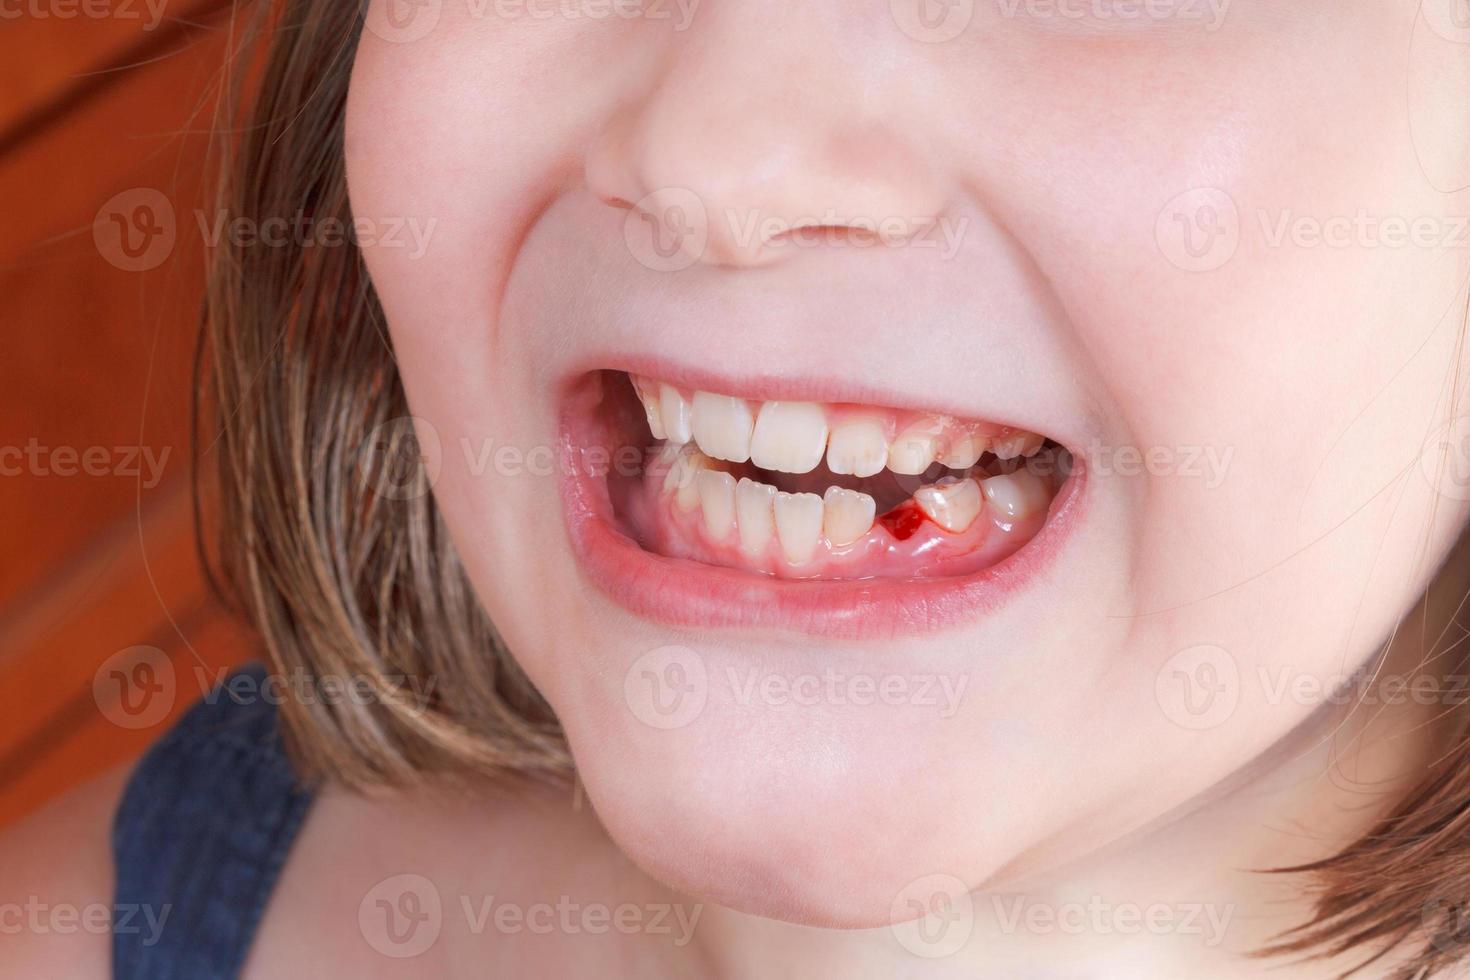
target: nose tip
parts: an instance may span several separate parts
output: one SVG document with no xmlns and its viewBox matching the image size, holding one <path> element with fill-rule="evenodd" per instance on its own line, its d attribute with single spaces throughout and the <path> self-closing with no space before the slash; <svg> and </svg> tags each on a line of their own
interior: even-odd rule
<svg viewBox="0 0 1470 980">
<path fill-rule="evenodd" d="M 942 182 L 929 162 L 893 130 L 870 123 L 857 130 L 826 106 L 784 116 L 743 107 L 739 118 L 711 112 L 707 103 L 692 111 L 674 111 L 656 102 L 612 121 L 590 149 L 584 166 L 587 185 L 605 204 L 625 210 L 625 234 L 667 264 L 755 267 L 776 262 L 802 248 L 854 242 L 871 245 L 901 245 L 936 223 L 947 202 Z"/>
</svg>

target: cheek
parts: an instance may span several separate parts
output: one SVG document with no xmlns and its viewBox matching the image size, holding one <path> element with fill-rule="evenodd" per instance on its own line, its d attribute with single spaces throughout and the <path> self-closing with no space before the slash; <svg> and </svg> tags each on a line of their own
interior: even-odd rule
<svg viewBox="0 0 1470 980">
<path fill-rule="evenodd" d="M 377 222 L 410 221 L 424 229 L 421 250 L 382 244 L 364 248 L 365 260 L 385 311 L 411 400 L 428 408 L 448 389 L 456 393 L 487 375 L 486 366 L 504 355 L 498 311 L 518 244 L 550 201 L 580 176 L 580 153 L 606 109 L 607 90 L 582 84 L 575 73 L 557 69 L 571 58 L 595 57 L 620 43 L 615 29 L 592 45 L 573 20 L 522 21 L 471 15 L 477 4 L 444 4 L 433 32 L 410 43 L 394 43 L 365 31 L 355 61 L 346 119 L 347 175 L 354 215 Z M 498 376 L 494 389 L 481 392 L 495 408 L 513 407 L 523 394 Z"/>
<path fill-rule="evenodd" d="M 597 111 L 593 88 L 575 86 L 572 74 L 553 70 L 579 42 L 575 32 L 556 22 L 527 25 L 467 14 L 474 5 L 445 4 L 433 31 L 410 42 L 394 43 L 368 30 L 360 40 L 346 118 L 346 166 L 353 213 L 358 220 L 413 229 L 403 240 L 363 243 L 364 259 L 384 311 L 400 373 L 425 451 L 436 454 L 433 492 L 461 553 L 483 595 L 526 596 L 528 608 L 550 600 L 525 573 L 545 536 L 561 532 L 535 500 L 554 491 L 549 461 L 553 440 L 544 390 L 523 366 L 499 316 L 517 245 L 560 189 Z M 507 617 L 512 627 L 525 617 Z"/>
<path fill-rule="evenodd" d="M 1115 401 L 1114 445 L 1095 447 L 1095 462 L 1141 501 L 1138 604 L 1172 624 L 1173 643 L 1230 640 L 1248 650 L 1264 625 L 1304 650 L 1339 649 L 1348 625 L 1361 613 L 1356 651 L 1409 600 L 1413 563 L 1438 497 L 1418 471 L 1419 450 L 1445 422 L 1463 308 L 1455 303 L 1470 250 L 1456 223 L 1468 205 L 1464 192 L 1446 196 L 1428 180 L 1422 163 L 1430 126 L 1411 126 L 1421 97 L 1403 63 L 1415 18 L 1386 4 L 1362 9 L 1370 30 L 1331 30 L 1315 9 L 1303 14 L 1321 49 L 1304 65 L 1300 47 L 1245 37 L 1239 18 L 1207 42 L 1175 50 L 1157 47 L 1135 63 L 1114 50 L 1084 51 L 1013 120 L 1019 181 L 1038 174 L 1038 187 L 1016 195 L 1009 223 L 1040 261 Z M 1040 134 L 1025 135 L 1022 115 L 1054 120 Z M 1429 230 L 1430 248 L 1404 242 L 1413 224 Z M 1354 65 L 1352 73 L 1322 72 L 1318 61 Z M 1439 126 L 1436 146 L 1453 134 Z"/>
</svg>

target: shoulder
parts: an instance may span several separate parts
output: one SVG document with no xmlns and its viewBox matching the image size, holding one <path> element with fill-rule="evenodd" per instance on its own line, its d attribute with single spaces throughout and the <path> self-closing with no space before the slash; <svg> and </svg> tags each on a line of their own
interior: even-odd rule
<svg viewBox="0 0 1470 980">
<path fill-rule="evenodd" d="M 114 883 L 110 836 L 112 818 L 129 773 L 127 766 L 109 773 L 59 798 L 0 833 L 0 943 L 6 951 L 0 958 L 0 978 L 48 976 L 106 977 L 110 969 L 110 933 L 108 928 Z"/>
<path fill-rule="evenodd" d="M 300 784 L 283 749 L 276 702 L 263 667 L 250 665 L 206 693 L 138 763 L 117 804 L 111 836 L 117 913 L 132 915 L 131 927 L 113 931 L 113 970 L 126 977 L 185 976 L 195 978 L 236 976 L 250 948 L 258 923 L 311 804 L 312 794 Z"/>
<path fill-rule="evenodd" d="M 264 917 L 245 977 L 275 977 L 303 968 L 366 975 L 438 975 L 448 973 L 463 956 L 494 972 L 576 975 L 589 972 L 588 965 L 547 964 L 530 931 L 501 932 L 489 918 L 503 905 L 556 901 L 556 896 L 596 897 L 616 906 L 604 893 L 626 895 L 630 876 L 640 877 L 607 838 L 590 807 L 574 790 L 507 778 L 451 784 L 429 782 L 407 791 L 354 792 L 333 785 L 323 789 Z M 571 955 L 570 945 L 560 944 L 557 956 Z"/>
<path fill-rule="evenodd" d="M 264 812 L 305 802 L 281 743 L 278 713 L 262 666 L 252 664 L 232 674 L 193 705 L 141 759 L 118 802 L 114 839 L 120 865 L 137 851 L 167 856 L 188 838 L 206 839 L 206 831 L 223 831 L 234 824 L 258 821 Z"/>
<path fill-rule="evenodd" d="M 311 798 L 300 786 L 282 750 L 275 705 L 269 697 L 263 669 L 254 665 L 237 672 L 190 708 L 135 764 L 108 775 L 47 806 L 0 836 L 0 979 L 41 975 L 206 976 L 231 975 L 238 967 Z"/>
</svg>

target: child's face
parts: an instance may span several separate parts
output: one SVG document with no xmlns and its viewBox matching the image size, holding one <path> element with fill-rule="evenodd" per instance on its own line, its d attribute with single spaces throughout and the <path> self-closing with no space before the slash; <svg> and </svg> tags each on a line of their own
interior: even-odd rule
<svg viewBox="0 0 1470 980">
<path fill-rule="evenodd" d="M 1276 0 L 1051 3 L 911 0 L 606 4 L 448 0 L 418 6 L 374 2 L 352 80 L 347 149 L 353 209 L 360 219 L 417 230 L 365 245 L 444 518 L 490 616 L 565 724 L 587 791 L 611 833 L 636 861 L 673 884 L 736 907 L 828 925 L 883 923 L 909 883 L 939 873 L 973 888 L 1079 857 L 1207 789 L 1280 738 L 1324 700 L 1311 688 L 1363 663 L 1424 584 L 1465 518 L 1460 448 L 1470 429 L 1451 425 L 1467 265 L 1470 37 L 1445 0 Z M 694 439 L 670 478 L 566 465 L 586 448 L 678 442 L 690 400 Z M 1080 460 L 1066 483 L 1041 471 L 1067 458 Z M 637 376 L 654 409 L 650 424 L 624 372 Z"/>
</svg>

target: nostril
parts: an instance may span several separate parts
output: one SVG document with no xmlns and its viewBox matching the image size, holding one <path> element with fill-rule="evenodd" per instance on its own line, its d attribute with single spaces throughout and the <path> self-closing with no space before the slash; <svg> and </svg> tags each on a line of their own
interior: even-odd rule
<svg viewBox="0 0 1470 980">
<path fill-rule="evenodd" d="M 775 248 L 786 246 L 802 247 L 807 246 L 843 246 L 868 247 L 886 242 L 890 239 L 875 229 L 834 224 L 799 224 L 769 238 L 763 243 L 766 247 Z"/>
</svg>

